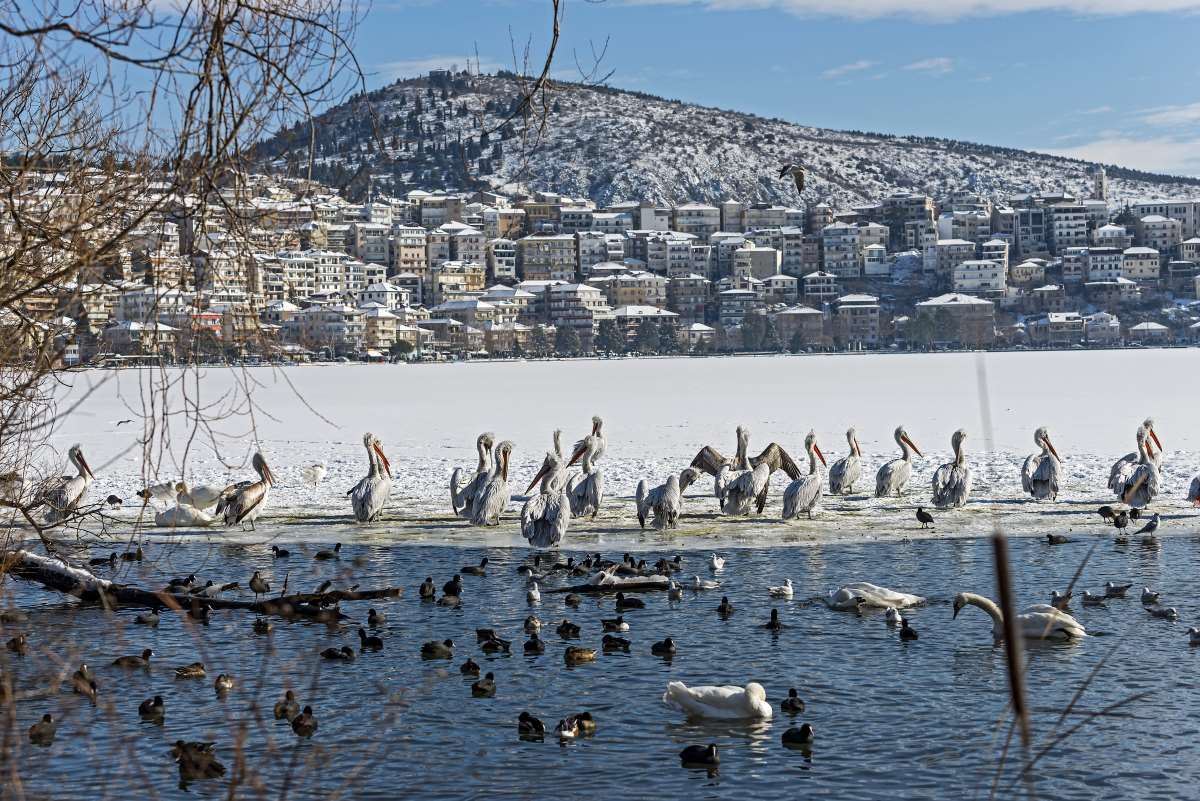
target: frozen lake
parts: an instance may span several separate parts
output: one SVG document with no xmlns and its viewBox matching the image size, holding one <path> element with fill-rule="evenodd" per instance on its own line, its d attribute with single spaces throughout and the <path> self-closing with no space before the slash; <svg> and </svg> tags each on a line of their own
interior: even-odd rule
<svg viewBox="0 0 1200 801">
<path fill-rule="evenodd" d="M 207 370 L 185 376 L 189 396 L 223 421 L 193 431 L 178 387 L 172 394 L 169 450 L 149 453 L 159 480 L 184 476 L 195 484 L 250 477 L 249 455 L 261 447 L 279 481 L 254 539 L 328 537 L 328 526 L 349 521 L 347 489 L 366 472 L 361 437 L 369 429 L 382 439 L 396 478 L 386 518 L 378 524 L 346 528 L 345 540 L 520 544 L 515 502 L 502 526 L 485 532 L 462 525 L 448 514 L 448 478 L 454 466 L 473 467 L 475 436 L 486 429 L 514 442 L 512 491 L 522 492 L 560 427 L 568 444 L 587 432 L 592 414 L 604 416 L 609 445 L 602 463 L 609 499 L 596 523 L 574 522 L 568 544 L 652 545 L 666 538 L 685 548 L 692 537 L 731 544 L 852 536 L 890 537 L 913 534 L 912 510 L 929 499 L 929 476 L 950 457 L 949 435 L 960 426 L 971 434 L 966 446 L 976 479 L 972 502 L 965 509 L 939 514 L 938 537 L 989 532 L 995 518 L 1014 534 L 1095 528 L 1098 518 L 1086 512 L 1112 499 L 1105 486 L 1111 462 L 1134 448 L 1134 430 L 1144 417 L 1153 416 L 1166 451 L 1162 494 L 1156 506 L 1167 518 L 1164 534 L 1195 532 L 1197 519 L 1182 498 L 1200 463 L 1200 435 L 1193 410 L 1200 393 L 1200 351 L 1192 349 L 972 354 L 891 354 L 551 361 L 390 366 L 351 365 Z M 776 440 L 803 464 L 802 437 L 813 428 L 830 463 L 845 451 L 845 428 L 857 426 L 866 477 L 851 497 L 826 500 L 816 520 L 782 524 L 778 519 L 785 476 L 777 473 L 763 517 L 737 520 L 718 517 L 707 476 L 691 488 L 681 529 L 667 537 L 639 533 L 631 499 L 639 477 L 656 483 L 685 466 L 704 443 L 730 454 L 737 423 L 750 426 L 752 453 Z M 59 448 L 81 441 L 98 478 L 92 492 L 130 497 L 144 482 L 138 423 L 116 426 L 118 420 L 141 418 L 148 387 L 164 379 L 155 369 L 82 372 L 64 402 L 89 395 L 53 436 Z M 1034 447 L 1031 434 L 1046 424 L 1064 461 L 1065 479 L 1058 503 L 1022 503 L 1019 466 Z M 906 498 L 877 501 L 871 495 L 876 467 L 897 455 L 891 432 L 901 422 L 922 450 Z M 979 365 L 986 367 L 996 450 L 987 453 L 981 420 Z M 315 491 L 300 481 L 300 469 L 318 460 L 328 463 L 328 478 Z"/>
</svg>

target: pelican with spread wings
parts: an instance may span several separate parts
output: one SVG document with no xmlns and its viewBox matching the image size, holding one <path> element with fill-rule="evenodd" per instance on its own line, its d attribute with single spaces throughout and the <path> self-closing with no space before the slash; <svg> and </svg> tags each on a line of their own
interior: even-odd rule
<svg viewBox="0 0 1200 801">
<path fill-rule="evenodd" d="M 711 446 L 703 447 L 689 465 L 714 476 L 714 493 L 721 502 L 722 510 L 729 514 L 749 515 L 751 501 L 755 502 L 759 514 L 765 506 L 770 477 L 776 470 L 782 470 L 793 480 L 800 478 L 802 474 L 799 468 L 783 448 L 776 443 L 771 443 L 756 457 L 748 457 L 750 431 L 744 426 L 737 426 L 737 449 L 733 458 L 726 458 Z M 752 491 L 748 499 L 746 493 Z"/>
</svg>

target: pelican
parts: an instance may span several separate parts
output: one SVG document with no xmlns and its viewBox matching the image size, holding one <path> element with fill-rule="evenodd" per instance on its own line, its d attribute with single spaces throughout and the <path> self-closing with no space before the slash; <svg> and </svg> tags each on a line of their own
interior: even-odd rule
<svg viewBox="0 0 1200 801">
<path fill-rule="evenodd" d="M 379 439 L 369 432 L 364 434 L 363 441 L 368 457 L 368 472 L 350 492 L 355 519 L 359 522 L 369 522 L 377 519 L 383 510 L 390 496 L 392 481 L 389 461 L 383 451 Z"/>
<path fill-rule="evenodd" d="M 274 482 L 273 474 L 261 452 L 256 452 L 252 461 L 253 466 L 259 476 L 260 481 L 249 483 L 243 482 L 229 488 L 218 503 L 217 514 L 222 515 L 226 526 L 248 522 L 254 530 L 254 521 L 261 513 Z"/>
<path fill-rule="evenodd" d="M 1188 493 L 1187 500 L 1191 502 L 1193 506 L 1200 506 L 1200 473 L 1192 479 Z"/>
<path fill-rule="evenodd" d="M 880 467 L 877 473 L 875 497 L 885 497 L 894 493 L 898 498 L 904 490 L 911 477 L 912 468 L 911 463 L 913 452 L 918 456 L 923 456 L 920 450 L 908 436 L 903 425 L 897 427 L 894 433 L 894 438 L 901 450 L 901 455 L 899 459 L 891 460 Z"/>
<path fill-rule="evenodd" d="M 1135 451 L 1127 454 L 1116 461 L 1110 469 L 1109 488 L 1115 492 L 1120 492 L 1120 488 L 1124 483 L 1129 473 L 1136 468 L 1140 460 L 1139 452 Z M 1162 446 L 1156 433 L 1154 419 L 1147 417 L 1139 428 L 1140 432 L 1143 428 L 1152 440 L 1159 453 L 1157 458 L 1151 450 L 1151 456 L 1157 459 L 1161 459 Z"/>
<path fill-rule="evenodd" d="M 972 479 L 970 468 L 967 466 L 963 443 L 967 436 L 965 430 L 959 429 L 951 436 L 951 444 L 955 456 L 954 461 L 942 465 L 935 471 L 932 479 L 933 505 L 940 509 L 963 506 L 969 497 Z"/>
<path fill-rule="evenodd" d="M 1025 639 L 1073 640 L 1086 636 L 1086 629 L 1073 616 L 1052 606 L 1044 604 L 1036 604 L 1029 607 L 1017 616 L 1015 623 L 1018 634 Z M 953 606 L 954 618 L 967 605 L 973 605 L 985 611 L 993 619 L 993 638 L 998 643 L 1004 639 L 1004 624 L 1003 615 L 999 607 L 988 598 L 972 593 L 963 592 L 956 595 Z"/>
<path fill-rule="evenodd" d="M 820 503 L 822 478 L 817 467 L 817 460 L 820 459 L 822 465 L 826 464 L 825 459 L 817 443 L 815 432 L 811 431 L 805 437 L 804 446 L 809 462 L 809 474 L 791 482 L 785 490 L 783 500 L 783 520 L 797 518 L 801 512 L 806 512 L 811 520 L 813 510 Z"/>
<path fill-rule="evenodd" d="M 227 490 L 228 484 L 189 486 L 185 481 L 180 481 L 175 485 L 176 493 L 176 502 L 190 506 L 197 509 L 204 510 L 217 504 L 222 495 Z"/>
<path fill-rule="evenodd" d="M 85 496 L 90 485 L 95 478 L 83 454 L 79 444 L 75 444 L 68 450 L 68 459 L 77 468 L 77 475 L 72 477 L 63 477 L 45 491 L 44 501 L 48 508 L 45 514 L 46 522 L 52 524 L 60 522 L 69 516 L 78 506 Z"/>
<path fill-rule="evenodd" d="M 749 471 L 766 464 L 765 480 L 757 488 L 757 510 L 760 514 L 765 506 L 770 476 L 777 470 L 783 469 L 791 479 L 795 480 L 801 477 L 801 471 L 784 449 L 776 443 L 771 443 L 757 456 L 748 458 L 749 429 L 743 426 L 738 426 L 736 431 L 737 437 L 737 450 L 733 458 L 727 458 L 723 456 L 711 446 L 706 446 L 700 450 L 690 465 L 711 475 L 716 479 L 714 483 L 714 493 L 725 507 L 725 495 L 720 488 L 721 481 L 720 477 L 721 467 L 726 466 L 735 471 Z M 740 512 L 731 512 L 731 514 L 749 514 L 748 510 Z"/>
<path fill-rule="evenodd" d="M 1021 473 L 1023 489 L 1037 500 L 1056 499 L 1061 471 L 1060 458 L 1050 439 L 1047 427 L 1038 427 L 1034 434 L 1034 443 L 1041 449 L 1040 453 L 1032 454 L 1025 460 Z"/>
<path fill-rule="evenodd" d="M 460 488 L 461 468 L 455 468 L 451 476 L 450 485 L 452 508 L 455 514 L 461 517 L 471 517 L 473 504 L 481 489 L 488 479 L 492 463 L 491 453 L 494 443 L 494 433 L 484 432 L 477 437 L 476 445 L 478 457 L 477 466 L 474 474 L 465 486 Z"/>
<path fill-rule="evenodd" d="M 853 492 L 853 486 L 862 476 L 861 451 L 857 440 L 855 427 L 851 427 L 846 432 L 846 438 L 849 445 L 849 452 L 847 456 L 837 460 L 830 466 L 828 474 L 830 493 L 834 495 L 845 494 Z"/>
<path fill-rule="evenodd" d="M 1120 500 L 1136 510 L 1145 507 L 1158 493 L 1160 477 L 1158 463 L 1154 455 L 1151 439 L 1157 442 L 1152 430 L 1142 426 L 1137 430 L 1137 444 L 1139 459 L 1137 463 L 1124 467 L 1118 477 L 1119 481 L 1113 489 Z"/>
<path fill-rule="evenodd" d="M 491 526 L 498 525 L 500 515 L 508 504 L 510 497 L 508 481 L 509 461 L 513 445 L 510 441 L 503 441 L 496 447 L 494 463 L 472 507 L 470 520 L 473 525 L 482 526 Z"/>
<path fill-rule="evenodd" d="M 638 516 L 641 527 L 645 528 L 647 517 L 653 517 L 652 526 L 657 530 L 677 527 L 683 504 L 683 492 L 695 481 L 699 474 L 699 469 L 692 467 L 687 467 L 677 476 L 673 474 L 661 485 L 648 490 L 646 480 L 639 481 L 635 495 Z"/>
<path fill-rule="evenodd" d="M 533 547 L 546 548 L 557 545 L 566 533 L 571 516 L 570 501 L 564 489 L 567 478 L 561 456 L 553 451 L 547 451 L 541 468 L 531 481 L 526 491 L 527 495 L 540 481 L 541 491 L 527 500 L 521 510 L 521 532 Z"/>
<path fill-rule="evenodd" d="M 595 519 L 603 499 L 603 473 L 595 466 L 595 462 L 603 453 L 606 445 L 603 435 L 597 433 L 602 423 L 599 417 L 593 417 L 593 432 L 576 444 L 575 449 L 567 466 L 571 466 L 582 459 L 582 477 L 567 484 L 567 493 L 570 500 L 571 515 L 576 518 L 589 515 Z"/>
</svg>

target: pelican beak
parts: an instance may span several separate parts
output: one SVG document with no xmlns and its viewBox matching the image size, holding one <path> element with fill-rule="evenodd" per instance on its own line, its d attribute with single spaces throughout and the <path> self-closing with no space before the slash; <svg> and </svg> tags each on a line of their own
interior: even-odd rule
<svg viewBox="0 0 1200 801">
<path fill-rule="evenodd" d="M 1043 439 L 1047 447 L 1057 460 L 1061 461 L 1060 457 L 1048 436 L 1043 438 Z"/>
<path fill-rule="evenodd" d="M 861 457 L 861 450 L 856 436 L 853 443 L 855 452 L 856 455 Z"/>
<path fill-rule="evenodd" d="M 583 443 L 576 449 L 567 465 L 569 467 L 573 465 L 582 458 L 586 451 L 586 445 Z"/>
<path fill-rule="evenodd" d="M 815 453 L 820 460 L 823 466 L 827 466 L 826 460 L 820 448 L 815 443 L 813 447 Z"/>
<path fill-rule="evenodd" d="M 1150 435 L 1159 451 L 1161 452 L 1164 450 L 1158 437 L 1153 427 L 1150 431 Z"/>
<path fill-rule="evenodd" d="M 80 452 L 79 457 L 80 464 L 87 476 L 93 480 L 95 480 L 95 477 L 82 453 Z"/>
<path fill-rule="evenodd" d="M 273 485 L 275 482 L 275 480 L 272 472 L 268 465 L 264 462 L 263 474 L 267 482 Z"/>
<path fill-rule="evenodd" d="M 534 476 L 526 490 L 525 494 L 528 495 L 532 490 L 548 472 L 550 468 L 550 464 L 547 460 L 543 465 L 539 472 Z"/>
<path fill-rule="evenodd" d="M 909 438 L 907 434 L 903 434 L 902 439 L 908 446 L 912 448 L 917 455 L 923 457 L 922 453 L 912 440 Z"/>
<path fill-rule="evenodd" d="M 388 476 L 391 477 L 392 475 L 390 468 L 390 463 L 383 451 L 380 445 L 376 442 L 373 446 L 375 452 L 379 458 Z"/>
</svg>

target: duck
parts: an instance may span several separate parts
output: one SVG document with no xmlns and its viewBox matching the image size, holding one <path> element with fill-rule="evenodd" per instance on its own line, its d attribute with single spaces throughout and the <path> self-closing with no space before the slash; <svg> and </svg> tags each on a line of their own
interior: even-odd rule
<svg viewBox="0 0 1200 801">
<path fill-rule="evenodd" d="M 335 661 L 352 661 L 356 658 L 353 649 L 348 646 L 343 646 L 339 648 L 330 647 L 320 652 L 320 656 L 326 660 Z"/>
<path fill-rule="evenodd" d="M 314 715 L 313 710 L 311 706 L 305 706 L 300 714 L 291 720 L 292 729 L 296 735 L 305 738 L 310 738 L 315 734 L 318 729 L 318 722 Z"/>
<path fill-rule="evenodd" d="M 500 652 L 509 653 L 511 646 L 511 641 L 505 640 L 498 637 L 492 637 L 480 644 L 481 650 L 485 653 L 496 653 Z"/>
<path fill-rule="evenodd" d="M 1058 545 L 1067 544 L 1071 542 L 1070 538 L 1064 535 L 1051 533 L 1047 533 L 1047 541 L 1049 545 Z"/>
<path fill-rule="evenodd" d="M 716 572 L 724 569 L 726 559 L 714 553 L 709 556 L 710 558 L 708 564 L 709 570 Z"/>
<path fill-rule="evenodd" d="M 299 715 L 301 710 L 292 690 L 286 690 L 284 697 L 275 703 L 273 708 L 274 720 L 280 720 L 286 719 L 289 722 Z"/>
<path fill-rule="evenodd" d="M 631 643 L 629 639 L 615 636 L 611 634 L 605 634 L 602 638 L 602 650 L 606 653 L 614 652 L 618 651 L 629 652 Z"/>
<path fill-rule="evenodd" d="M 582 595 L 575 593 L 568 593 L 564 598 L 564 602 L 567 606 L 574 607 L 578 607 L 582 602 Z"/>
<path fill-rule="evenodd" d="M 668 587 L 668 599 L 671 601 L 678 601 L 683 599 L 683 589 L 675 580 L 670 580 Z"/>
<path fill-rule="evenodd" d="M 555 732 L 556 736 L 562 740 L 574 739 L 581 734 L 576 717 L 569 717 L 560 720 L 556 727 Z"/>
<path fill-rule="evenodd" d="M 481 671 L 480 666 L 471 658 L 469 657 L 460 667 L 460 673 L 463 675 L 479 675 Z"/>
<path fill-rule="evenodd" d="M 814 739 L 814 731 L 812 725 L 805 723 L 798 727 L 792 727 L 786 730 L 782 735 L 782 743 L 786 746 L 793 746 L 806 747 L 811 745 Z"/>
<path fill-rule="evenodd" d="M 269 635 L 273 629 L 273 625 L 269 619 L 260 617 L 255 619 L 252 625 L 254 633 L 258 635 Z"/>
<path fill-rule="evenodd" d="M 1118 584 L 1109 580 L 1105 585 L 1105 598 L 1125 598 L 1127 592 L 1133 585 L 1132 583 L 1122 584 Z"/>
<path fill-rule="evenodd" d="M 419 597 L 422 599 L 432 599 L 436 597 L 436 588 L 431 576 L 427 576 L 419 587 Z"/>
<path fill-rule="evenodd" d="M 494 697 L 496 690 L 496 685 L 494 679 L 494 673 L 488 672 L 482 679 L 478 680 L 471 685 L 472 696 L 480 698 L 485 697 Z"/>
<path fill-rule="evenodd" d="M 596 650 L 577 646 L 569 646 L 564 653 L 564 660 L 568 666 L 576 665 L 594 661 L 596 658 Z"/>
<path fill-rule="evenodd" d="M 1067 613 L 1045 604 L 1037 604 L 1029 607 L 1016 617 L 1016 630 L 1024 639 L 1074 640 L 1086 637 L 1086 629 L 1074 617 Z M 973 605 L 985 611 L 993 619 L 993 637 L 996 642 L 1002 641 L 1004 636 L 1004 624 L 1003 615 L 999 607 L 989 599 L 973 593 L 958 593 L 953 603 L 954 617 L 967 605 Z"/>
<path fill-rule="evenodd" d="M 175 577 L 169 581 L 165 589 L 166 592 L 174 594 L 184 593 L 191 589 L 195 584 L 198 579 L 194 573 L 182 578 Z"/>
<path fill-rule="evenodd" d="M 488 557 L 483 557 L 477 566 L 466 566 L 461 568 L 459 572 L 463 575 L 482 576 L 486 576 L 486 569 L 489 562 Z"/>
<path fill-rule="evenodd" d="M 580 712 L 567 718 L 568 723 L 573 724 L 579 735 L 590 736 L 595 734 L 597 726 L 595 720 L 590 712 Z"/>
<path fill-rule="evenodd" d="M 343 545 L 339 542 L 334 545 L 333 550 L 325 549 L 318 550 L 314 555 L 314 559 L 324 561 L 340 559 L 340 552 Z"/>
<path fill-rule="evenodd" d="M 159 605 L 155 605 L 149 612 L 140 613 L 136 616 L 134 621 L 136 624 L 154 627 L 158 625 L 160 621 L 160 616 L 159 614 L 163 607 Z"/>
<path fill-rule="evenodd" d="M 677 650 L 676 646 L 671 637 L 667 636 L 663 641 L 656 642 L 651 645 L 651 654 L 658 656 L 672 657 L 676 654 Z"/>
<path fill-rule="evenodd" d="M 84 662 L 72 675 L 71 681 L 73 693 L 88 695 L 94 700 L 98 688 L 96 684 L 94 675 L 89 666 Z"/>
<path fill-rule="evenodd" d="M 792 582 L 790 578 L 785 578 L 783 585 L 772 586 L 768 587 L 768 594 L 773 597 L 788 599 L 792 599 L 794 594 L 794 590 Z"/>
<path fill-rule="evenodd" d="M 230 676 L 222 673 L 218 675 L 214 683 L 214 690 L 219 695 L 223 695 L 229 692 L 233 689 L 235 684 L 234 679 Z"/>
<path fill-rule="evenodd" d="M 20 656 L 26 655 L 28 651 L 28 642 L 26 633 L 20 633 L 6 642 L 6 649 Z"/>
<path fill-rule="evenodd" d="M 292 555 L 289 550 L 280 547 L 276 545 L 272 545 L 271 548 L 272 554 L 274 559 L 281 559 L 288 558 Z"/>
<path fill-rule="evenodd" d="M 372 628 L 381 628 L 387 623 L 384 615 L 373 608 L 369 608 L 367 622 L 368 626 Z"/>
<path fill-rule="evenodd" d="M 1154 617 L 1173 621 L 1179 619 L 1179 615 L 1176 609 L 1172 607 L 1165 607 L 1156 604 L 1144 606 L 1145 610 Z"/>
<path fill-rule="evenodd" d="M 117 553 L 113 552 L 107 557 L 98 557 L 89 559 L 88 564 L 91 566 L 114 566 L 118 559 Z"/>
<path fill-rule="evenodd" d="M 615 619 L 601 619 L 603 631 L 608 632 L 628 632 L 630 628 L 629 624 L 623 620 L 623 616 L 619 616 Z"/>
<path fill-rule="evenodd" d="M 529 654 L 542 654 L 545 650 L 545 646 L 544 642 L 540 637 L 537 632 L 533 632 L 529 640 L 524 643 L 523 648 L 524 653 Z"/>
<path fill-rule="evenodd" d="M 120 556 L 121 560 L 127 562 L 139 562 L 144 561 L 144 552 L 140 546 L 133 551 L 125 551 Z"/>
<path fill-rule="evenodd" d="M 178 764 L 181 785 L 185 788 L 188 782 L 193 781 L 220 778 L 225 772 L 225 766 L 217 760 L 214 751 L 214 744 L 210 742 L 188 742 L 177 740 L 171 752 L 172 757 Z"/>
<path fill-rule="evenodd" d="M 461 604 L 461 597 L 455 594 L 449 595 L 444 595 L 436 601 L 436 605 L 444 607 L 459 607 Z"/>
<path fill-rule="evenodd" d="M 154 654 L 151 649 L 147 648 L 142 651 L 141 656 L 133 655 L 127 655 L 116 658 L 112 663 L 114 667 L 133 669 L 148 669 L 150 666 L 150 657 Z"/>
<path fill-rule="evenodd" d="M 268 594 L 270 590 L 270 586 L 268 582 L 262 578 L 260 571 L 255 570 L 248 584 L 249 589 L 255 593 L 256 602 L 259 596 Z"/>
<path fill-rule="evenodd" d="M 710 744 L 706 746 L 698 745 L 690 745 L 684 748 L 679 754 L 682 765 L 687 766 L 693 766 L 714 767 L 719 765 L 719 756 L 717 744 Z"/>
<path fill-rule="evenodd" d="M 785 628 L 779 617 L 778 609 L 771 609 L 771 615 L 769 621 L 761 627 L 773 632 L 778 632 Z"/>
<path fill-rule="evenodd" d="M 40 721 L 32 725 L 28 731 L 28 738 L 32 744 L 41 747 L 46 747 L 52 744 L 56 735 L 57 726 L 51 713 L 45 713 L 42 717 Z"/>
<path fill-rule="evenodd" d="M 638 598 L 626 597 L 623 592 L 617 592 L 616 597 L 615 609 L 619 612 L 631 609 L 640 609 L 645 608 L 645 602 Z"/>
<path fill-rule="evenodd" d="M 894 607 L 901 609 L 926 603 L 924 597 L 896 591 L 866 582 L 853 582 L 827 594 L 825 601 L 830 608 L 841 611 L 854 611 L 860 606 L 880 608 Z"/>
<path fill-rule="evenodd" d="M 1106 595 L 1093 594 L 1086 590 L 1084 590 L 1082 594 L 1082 605 L 1085 607 L 1101 607 L 1105 606 Z"/>
<path fill-rule="evenodd" d="M 528 634 L 535 634 L 539 633 L 543 625 L 539 618 L 533 615 L 528 615 L 523 622 L 523 630 Z"/>
<path fill-rule="evenodd" d="M 541 600 L 541 594 L 536 580 L 527 591 L 526 595 L 526 599 L 529 604 L 538 604 Z"/>
<path fill-rule="evenodd" d="M 1051 594 L 1051 606 L 1063 611 L 1068 611 L 1073 594 L 1070 590 L 1065 593 L 1054 590 Z"/>
<path fill-rule="evenodd" d="M 1200 628 L 1192 627 L 1188 629 L 1187 634 L 1189 638 L 1189 646 L 1194 647 L 1200 646 Z"/>
<path fill-rule="evenodd" d="M 722 686 L 697 686 L 689 687 L 682 682 L 672 681 L 663 696 L 663 702 L 684 712 L 691 718 L 726 719 L 752 719 L 771 720 L 773 713 L 762 684 L 750 682 L 744 688 L 730 685 Z"/>
<path fill-rule="evenodd" d="M 450 596 L 462 596 L 463 585 L 461 575 L 455 574 L 451 579 L 443 585 L 443 595 Z"/>
<path fill-rule="evenodd" d="M 449 659 L 453 657 L 453 653 L 454 643 L 450 638 L 440 642 L 436 641 L 431 641 L 424 643 L 421 647 L 421 654 L 423 658 L 430 659 Z"/>
<path fill-rule="evenodd" d="M 899 638 L 903 641 L 914 641 L 919 639 L 918 634 L 909 624 L 907 618 L 901 618 L 901 628 L 899 632 Z"/>
<path fill-rule="evenodd" d="M 1148 587 L 1144 587 L 1141 594 L 1141 603 L 1144 605 L 1157 605 L 1160 601 L 1161 593 L 1157 591 L 1151 591 Z"/>
<path fill-rule="evenodd" d="M 379 651 L 383 649 L 384 645 L 383 640 L 377 636 L 368 636 L 363 628 L 359 626 L 358 631 L 360 642 L 360 650 L 365 651 Z"/>
<path fill-rule="evenodd" d="M 557 627 L 556 631 L 560 638 L 566 639 L 579 638 L 581 629 L 580 626 L 564 618 Z"/>
<path fill-rule="evenodd" d="M 727 618 L 735 612 L 735 608 L 729 600 L 727 596 L 723 596 L 720 604 L 718 605 L 717 610 L 718 615 L 723 618 Z"/>
<path fill-rule="evenodd" d="M 901 625 L 903 619 L 899 611 L 894 607 L 889 606 L 885 611 L 885 620 L 888 626 L 896 626 Z"/>
<path fill-rule="evenodd" d="M 203 678 L 207 676 L 205 667 L 202 662 L 195 662 L 190 664 L 182 666 L 176 668 L 174 673 L 177 678 Z"/>
<path fill-rule="evenodd" d="M 781 709 L 785 712 L 791 714 L 798 714 L 804 712 L 805 708 L 805 703 L 798 695 L 797 688 L 789 688 L 788 695 L 781 703 Z"/>
<path fill-rule="evenodd" d="M 157 721 L 161 721 L 165 714 L 165 707 L 163 699 L 161 695 L 157 695 L 152 698 L 147 699 L 140 703 L 138 710 L 139 716 L 143 719 Z"/>
<path fill-rule="evenodd" d="M 542 740 L 545 735 L 545 726 L 544 722 L 530 714 L 528 711 L 522 711 L 518 717 L 518 735 L 522 738 Z"/>
</svg>

